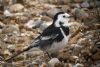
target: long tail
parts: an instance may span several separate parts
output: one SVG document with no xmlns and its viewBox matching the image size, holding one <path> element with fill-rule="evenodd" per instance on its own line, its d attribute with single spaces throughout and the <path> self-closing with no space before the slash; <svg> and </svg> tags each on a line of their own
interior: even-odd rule
<svg viewBox="0 0 100 67">
<path fill-rule="evenodd" d="M 29 47 L 18 53 L 13 55 L 13 56 L 6 60 L 4 61 L 9 62 L 10 62 L 17 56 L 23 53 L 24 52 L 29 50 L 33 48 L 33 47 L 37 47 L 39 45 L 30 45 Z"/>
</svg>

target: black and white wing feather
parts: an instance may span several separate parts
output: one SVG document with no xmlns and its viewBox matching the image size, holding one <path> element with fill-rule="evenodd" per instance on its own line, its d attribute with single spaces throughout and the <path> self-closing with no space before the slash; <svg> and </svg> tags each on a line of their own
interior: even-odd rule
<svg viewBox="0 0 100 67">
<path fill-rule="evenodd" d="M 52 44 L 55 40 L 56 42 L 60 34 L 60 32 L 59 28 L 57 28 L 51 29 L 54 27 L 49 26 L 51 27 L 49 27 L 45 30 L 44 31 L 40 36 L 36 38 L 35 44 L 34 45 L 33 43 L 34 47 L 38 47 L 43 50 L 45 50 L 49 48 L 51 48 L 49 47 L 53 45 Z"/>
</svg>

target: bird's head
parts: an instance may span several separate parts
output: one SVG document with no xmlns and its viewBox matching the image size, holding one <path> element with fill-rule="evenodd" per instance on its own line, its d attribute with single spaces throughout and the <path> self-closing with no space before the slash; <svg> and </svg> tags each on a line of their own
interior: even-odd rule
<svg viewBox="0 0 100 67">
<path fill-rule="evenodd" d="M 55 26 L 56 27 L 66 26 L 70 23 L 68 23 L 70 19 L 72 16 L 71 17 L 68 13 L 62 12 L 58 12 L 54 17 L 53 23 Z"/>
</svg>

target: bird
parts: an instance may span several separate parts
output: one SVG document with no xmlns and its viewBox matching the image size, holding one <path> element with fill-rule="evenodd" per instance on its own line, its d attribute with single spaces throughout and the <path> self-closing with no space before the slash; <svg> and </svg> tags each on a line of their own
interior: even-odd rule
<svg viewBox="0 0 100 67">
<path fill-rule="evenodd" d="M 68 42 L 69 39 L 71 35 L 70 36 L 69 24 L 70 26 L 69 21 L 71 17 L 74 17 L 65 12 L 58 12 L 58 14 L 57 12 L 53 18 L 53 23 L 44 30 L 31 44 L 25 49 L 21 52 L 19 52 L 19 53 L 14 55 L 10 58 L 5 61 L 9 61 L 20 54 L 33 48 L 36 47 L 40 49 L 45 52 L 51 52 L 52 53 L 58 51 L 63 48 L 65 47 Z"/>
</svg>

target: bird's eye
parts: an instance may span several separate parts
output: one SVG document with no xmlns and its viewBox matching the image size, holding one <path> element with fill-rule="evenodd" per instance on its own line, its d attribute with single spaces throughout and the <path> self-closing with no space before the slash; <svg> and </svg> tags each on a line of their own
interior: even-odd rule
<svg viewBox="0 0 100 67">
<path fill-rule="evenodd" d="M 64 18 L 66 18 L 65 14 L 63 17 Z"/>
</svg>

